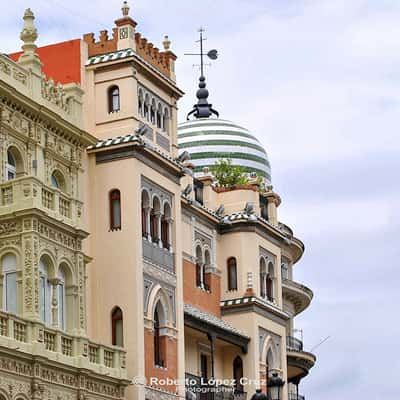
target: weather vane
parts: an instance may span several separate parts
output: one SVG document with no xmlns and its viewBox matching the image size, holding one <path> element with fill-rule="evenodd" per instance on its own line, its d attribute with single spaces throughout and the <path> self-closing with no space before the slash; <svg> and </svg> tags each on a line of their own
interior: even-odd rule
<svg viewBox="0 0 400 400">
<path fill-rule="evenodd" d="M 198 31 L 200 34 L 200 39 L 196 42 L 200 43 L 200 53 L 185 53 L 184 55 L 196 56 L 200 56 L 201 64 L 200 62 L 201 76 L 204 76 L 204 65 L 205 67 L 204 60 L 204 55 L 205 57 L 204 48 L 204 43 L 207 39 L 208 38 L 204 38 L 203 34 L 206 30 L 202 27 L 200 27 Z M 206 55 L 212 60 L 217 60 L 218 56 L 218 51 L 215 49 L 211 49 L 213 50 L 208 51 Z"/>
<path fill-rule="evenodd" d="M 188 114 L 187 119 L 192 115 L 196 118 L 209 118 L 213 113 L 218 117 L 220 113 L 213 109 L 211 104 L 207 101 L 209 94 L 208 90 L 206 89 L 206 85 L 204 73 L 204 66 L 205 68 L 204 60 L 205 56 L 212 60 L 216 60 L 218 57 L 218 52 L 215 48 L 211 50 L 206 53 L 204 51 L 204 41 L 207 40 L 203 35 L 205 29 L 201 27 L 199 30 L 200 38 L 197 42 L 201 43 L 200 44 L 200 53 L 185 53 L 184 55 L 196 56 L 200 56 L 200 63 L 201 75 L 199 79 L 199 88 L 196 94 L 198 99 L 198 103 L 194 107 L 192 111 Z"/>
</svg>

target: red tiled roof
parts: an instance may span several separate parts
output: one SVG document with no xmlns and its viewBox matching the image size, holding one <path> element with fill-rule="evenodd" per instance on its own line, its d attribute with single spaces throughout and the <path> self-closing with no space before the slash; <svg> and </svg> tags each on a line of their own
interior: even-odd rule
<svg viewBox="0 0 400 400">
<path fill-rule="evenodd" d="M 44 65 L 42 70 L 48 79 L 52 78 L 55 83 L 81 83 L 81 39 L 75 39 L 64 42 L 49 45 L 37 48 L 36 51 Z M 12 60 L 17 61 L 22 53 L 22 51 L 8 55 Z"/>
</svg>

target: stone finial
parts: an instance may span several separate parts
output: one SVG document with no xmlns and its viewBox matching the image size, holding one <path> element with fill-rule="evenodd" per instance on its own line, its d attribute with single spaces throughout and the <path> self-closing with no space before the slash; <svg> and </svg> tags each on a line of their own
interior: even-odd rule
<svg viewBox="0 0 400 400">
<path fill-rule="evenodd" d="M 21 32 L 20 37 L 24 44 L 22 47 L 25 52 L 33 53 L 37 47 L 35 43 L 38 37 L 37 29 L 35 28 L 34 21 L 35 18 L 33 13 L 29 7 L 25 12 L 23 17 L 24 21 L 24 26 Z"/>
<path fill-rule="evenodd" d="M 129 14 L 130 7 L 129 6 L 126 0 L 125 2 L 124 0 L 123 5 L 121 9 L 123 17 L 127 17 Z"/>
<path fill-rule="evenodd" d="M 169 51 L 171 47 L 171 41 L 168 36 L 169 35 L 165 35 L 164 37 L 163 46 L 165 51 Z"/>
<path fill-rule="evenodd" d="M 34 24 L 34 14 L 29 7 L 25 12 L 23 17 L 24 25 L 20 35 L 20 38 L 23 42 L 22 48 L 23 52 L 19 59 L 19 63 L 29 66 L 40 73 L 42 65 L 40 59 L 38 55 L 35 51 L 37 47 L 35 43 L 38 37 L 38 33 L 36 28 Z"/>
</svg>

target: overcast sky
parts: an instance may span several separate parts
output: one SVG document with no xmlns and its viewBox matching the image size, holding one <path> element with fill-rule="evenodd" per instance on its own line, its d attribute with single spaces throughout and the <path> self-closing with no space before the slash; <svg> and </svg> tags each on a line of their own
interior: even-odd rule
<svg viewBox="0 0 400 400">
<path fill-rule="evenodd" d="M 161 48 L 162 35 L 168 33 L 178 56 L 177 73 L 180 86 L 187 94 L 180 104 L 181 121 L 194 102 L 198 73 L 191 65 L 198 60 L 182 56 L 184 52 L 196 50 L 197 29 L 201 24 L 207 28 L 207 48 L 218 48 L 221 57 L 207 71 L 210 100 L 223 117 L 249 128 L 264 144 L 271 160 L 273 185 L 284 200 L 280 208 L 280 219 L 291 226 L 306 245 L 306 255 L 295 268 L 295 279 L 314 289 L 315 297 L 311 307 L 295 321 L 298 328 L 304 330 L 305 348 L 309 349 L 329 335 L 329 340 L 315 350 L 319 362 L 301 385 L 301 392 L 310 400 L 398 399 L 400 393 L 399 252 L 399 185 L 400 47 L 400 0 L 168 0 L 131 0 L 131 14 L 138 23 L 138 30 Z M 84 33 L 113 27 L 113 20 L 120 15 L 118 0 L 83 1 L 73 0 L 14 0 L 9 8 L 0 14 L 1 52 L 10 52 L 20 48 L 19 35 L 23 10 L 29 6 L 36 13 L 40 45 L 80 37 Z"/>
</svg>

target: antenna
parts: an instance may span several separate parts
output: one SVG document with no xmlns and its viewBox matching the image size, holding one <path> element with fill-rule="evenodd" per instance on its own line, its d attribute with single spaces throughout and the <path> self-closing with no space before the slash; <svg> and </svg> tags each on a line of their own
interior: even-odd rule
<svg viewBox="0 0 400 400">
<path fill-rule="evenodd" d="M 318 344 L 311 348 L 310 352 L 314 352 L 313 351 L 324 343 L 329 339 L 330 339 L 331 336 L 327 336 L 325 339 L 321 340 Z"/>
</svg>

